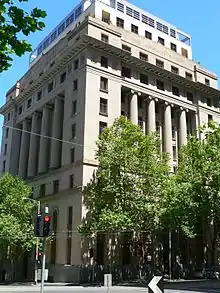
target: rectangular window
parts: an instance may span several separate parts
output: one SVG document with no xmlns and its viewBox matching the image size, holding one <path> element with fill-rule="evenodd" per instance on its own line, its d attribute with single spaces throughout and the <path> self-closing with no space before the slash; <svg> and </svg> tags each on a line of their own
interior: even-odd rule
<svg viewBox="0 0 220 293">
<path fill-rule="evenodd" d="M 72 124 L 72 130 L 71 128 L 72 134 L 72 139 L 75 139 L 76 137 L 76 124 Z"/>
<path fill-rule="evenodd" d="M 177 47 L 176 44 L 172 43 L 170 45 L 171 50 L 176 52 L 177 51 Z"/>
<path fill-rule="evenodd" d="M 187 59 L 188 57 L 188 51 L 186 49 L 182 48 L 181 47 L 181 52 L 182 56 L 186 57 Z"/>
<path fill-rule="evenodd" d="M 124 28 L 124 20 L 118 17 L 117 16 L 116 22 L 117 26 L 121 28 Z"/>
<path fill-rule="evenodd" d="M 106 11 L 102 10 L 102 21 L 108 24 L 110 24 L 110 14 Z"/>
<path fill-rule="evenodd" d="M 165 44 L 165 40 L 163 39 L 164 38 L 158 37 L 158 43 L 161 43 L 159 44 L 164 45 Z"/>
<path fill-rule="evenodd" d="M 8 154 L 7 153 L 7 144 L 5 144 L 4 149 L 4 155 Z"/>
<path fill-rule="evenodd" d="M 68 207 L 68 211 L 67 228 L 67 240 L 66 257 L 66 264 L 69 265 L 71 264 L 72 246 L 72 227 L 73 219 L 72 221 L 73 215 L 73 207 Z"/>
<path fill-rule="evenodd" d="M 156 131 L 159 136 L 160 134 L 160 122 L 158 121 L 156 121 Z"/>
<path fill-rule="evenodd" d="M 9 128 L 6 128 L 5 131 L 5 139 L 7 139 L 9 135 Z"/>
<path fill-rule="evenodd" d="M 193 94 L 191 92 L 187 92 L 186 97 L 187 95 L 187 100 L 191 101 L 192 103 L 193 101 Z"/>
<path fill-rule="evenodd" d="M 136 33 L 134 34 L 138 34 L 138 26 L 137 26 L 133 24 L 131 24 L 131 32 Z"/>
<path fill-rule="evenodd" d="M 65 72 L 61 74 L 60 77 L 60 84 L 64 83 L 66 79 L 66 72 Z"/>
<path fill-rule="evenodd" d="M 70 174 L 72 175 L 69 175 L 69 187 L 71 190 L 74 186 L 74 174 Z"/>
<path fill-rule="evenodd" d="M 193 79 L 193 75 L 191 73 L 187 72 L 185 72 L 185 75 L 186 79 L 191 80 Z"/>
<path fill-rule="evenodd" d="M 147 85 L 148 83 L 148 76 L 144 74 L 140 73 L 140 82 Z"/>
<path fill-rule="evenodd" d="M 7 116 L 7 121 L 10 121 L 11 115 L 10 111 Z"/>
<path fill-rule="evenodd" d="M 75 79 L 73 82 L 73 89 L 74 91 L 78 90 L 78 79 Z"/>
<path fill-rule="evenodd" d="M 208 115 L 208 121 L 213 121 L 213 116 L 209 114 Z"/>
<path fill-rule="evenodd" d="M 175 126 L 172 126 L 172 139 L 175 140 L 176 138 L 176 130 Z"/>
<path fill-rule="evenodd" d="M 77 114 L 77 100 L 76 100 L 72 102 L 72 114 L 73 116 Z"/>
<path fill-rule="evenodd" d="M 54 182 L 53 180 L 53 192 L 54 194 L 59 193 L 59 180 L 55 180 Z"/>
<path fill-rule="evenodd" d="M 171 66 L 171 72 L 175 74 L 179 74 L 179 68 L 175 67 L 176 66 Z"/>
<path fill-rule="evenodd" d="M 164 68 L 164 62 L 162 60 L 156 59 L 156 66 L 162 68 Z"/>
<path fill-rule="evenodd" d="M 165 91 L 164 90 L 164 82 L 163 82 L 159 80 L 157 80 L 156 83 L 157 89 Z"/>
<path fill-rule="evenodd" d="M 43 184 L 41 185 L 40 186 L 40 197 L 44 197 L 46 193 L 46 186 L 47 185 Z"/>
<path fill-rule="evenodd" d="M 100 114 L 102 114 L 107 115 L 108 113 L 108 100 L 103 98 L 100 98 Z"/>
<path fill-rule="evenodd" d="M 145 31 L 145 37 L 148 39 L 152 40 L 152 33 L 147 31 Z"/>
<path fill-rule="evenodd" d="M 126 51 L 131 53 L 131 47 L 130 47 L 126 45 L 122 44 L 122 49 Z"/>
<path fill-rule="evenodd" d="M 131 69 L 126 67 L 123 67 L 122 65 L 121 74 L 122 77 L 131 78 Z"/>
<path fill-rule="evenodd" d="M 40 101 L 42 97 L 42 91 L 39 91 L 37 94 L 37 101 Z"/>
<path fill-rule="evenodd" d="M 210 86 L 210 80 L 209 79 L 205 79 L 205 84 L 206 86 Z"/>
<path fill-rule="evenodd" d="M 108 68 L 108 58 L 107 57 L 101 56 L 101 66 L 107 68 Z"/>
<path fill-rule="evenodd" d="M 30 108 L 32 103 L 32 99 L 28 99 L 27 104 L 27 108 Z"/>
<path fill-rule="evenodd" d="M 21 105 L 18 109 L 18 115 L 21 115 L 23 110 L 23 107 Z"/>
<path fill-rule="evenodd" d="M 138 108 L 143 109 L 143 98 L 142 97 L 138 97 Z M 140 120 L 142 119 L 137 118 Z"/>
<path fill-rule="evenodd" d="M 210 98 L 207 98 L 206 101 L 207 104 L 210 108 L 212 106 L 212 102 Z"/>
<path fill-rule="evenodd" d="M 108 92 L 108 79 L 104 77 L 100 77 L 100 90 L 106 92 Z"/>
<path fill-rule="evenodd" d="M 75 59 L 77 60 L 74 60 L 74 70 L 77 70 L 79 66 L 79 59 Z"/>
<path fill-rule="evenodd" d="M 144 61 L 148 62 L 148 55 L 141 52 L 139 54 L 139 58 Z"/>
<path fill-rule="evenodd" d="M 179 96 L 179 88 L 178 87 L 172 86 L 172 91 L 173 95 L 178 96 Z"/>
<path fill-rule="evenodd" d="M 99 135 L 102 133 L 107 126 L 107 123 L 105 122 L 100 121 L 99 124 Z"/>
<path fill-rule="evenodd" d="M 101 35 L 101 40 L 106 43 L 110 42 L 109 41 L 109 39 L 108 35 L 102 34 Z"/>
<path fill-rule="evenodd" d="M 53 82 L 52 82 L 48 84 L 48 93 L 50 93 L 53 89 Z"/>
<path fill-rule="evenodd" d="M 75 148 L 71 148 L 70 151 L 70 159 L 71 163 L 74 163 L 75 161 Z"/>
<path fill-rule="evenodd" d="M 68 223 L 67 221 L 68 225 L 67 223 L 67 229 L 71 231 L 72 230 L 73 216 L 73 207 L 71 206 L 69 207 L 68 208 Z"/>
<path fill-rule="evenodd" d="M 177 150 L 176 146 L 173 146 L 173 160 L 176 161 L 177 159 Z"/>
<path fill-rule="evenodd" d="M 6 161 L 4 159 L 2 167 L 2 171 L 4 174 L 6 167 Z"/>
</svg>

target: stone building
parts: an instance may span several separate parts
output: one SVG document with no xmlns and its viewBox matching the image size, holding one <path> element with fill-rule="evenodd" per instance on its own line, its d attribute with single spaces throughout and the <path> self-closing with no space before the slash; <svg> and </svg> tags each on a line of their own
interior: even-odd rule
<svg viewBox="0 0 220 293">
<path fill-rule="evenodd" d="M 1 173 L 10 172 L 28 181 L 33 187 L 34 198 L 42 201 L 42 205 L 48 205 L 53 216 L 53 226 L 57 236 L 48 253 L 48 260 L 51 269 L 50 273 L 55 281 L 73 281 L 78 279 L 78 266 L 82 264 L 81 240 L 76 228 L 86 214 L 82 204 L 82 187 L 86 185 L 97 165 L 94 155 L 98 136 L 100 132 L 122 114 L 126 116 L 136 124 L 140 124 L 144 132 L 157 131 L 161 139 L 161 149 L 170 154 L 170 169 L 174 172 L 178 162 L 178 150 L 187 140 L 187 134 L 192 133 L 196 134 L 196 127 L 209 120 L 220 122 L 219 93 L 217 86 L 217 76 L 205 69 L 192 60 L 191 37 L 174 26 L 123 0 L 85 0 L 80 3 L 39 45 L 31 54 L 29 68 L 23 77 L 7 92 L 5 104 L 1 108 L 1 113 L 4 117 L 1 157 L 0 165 Z"/>
</svg>

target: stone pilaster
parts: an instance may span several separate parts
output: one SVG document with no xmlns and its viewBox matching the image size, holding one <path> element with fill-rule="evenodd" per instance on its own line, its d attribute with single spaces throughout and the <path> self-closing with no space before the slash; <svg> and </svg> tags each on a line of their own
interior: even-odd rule
<svg viewBox="0 0 220 293">
<path fill-rule="evenodd" d="M 22 179 L 26 178 L 27 174 L 28 159 L 29 153 L 30 134 L 30 130 L 29 125 L 30 127 L 30 123 L 26 118 L 22 123 L 22 127 L 21 142 L 20 148 L 19 167 L 18 174 Z"/>
<path fill-rule="evenodd" d="M 40 117 L 39 113 L 35 112 L 34 112 L 32 116 L 31 134 L 30 141 L 29 157 L 28 164 L 28 169 L 27 176 L 29 177 L 33 177 L 37 175 L 38 159 L 39 150 L 39 146 L 40 136 L 39 137 L 40 129 Z"/>
<path fill-rule="evenodd" d="M 51 125 L 50 124 L 50 108 L 47 104 L 43 107 L 43 111 L 41 125 L 41 130 L 40 145 L 39 156 L 38 173 L 43 173 L 47 172 L 49 163 L 49 151 L 50 137 L 49 139 Z"/>
<path fill-rule="evenodd" d="M 52 125 L 52 135 L 51 144 L 50 163 L 50 168 L 59 168 L 61 165 L 61 159 L 62 143 L 63 123 L 64 103 L 64 101 L 60 98 L 56 98 L 54 104 L 53 118 Z"/>
</svg>

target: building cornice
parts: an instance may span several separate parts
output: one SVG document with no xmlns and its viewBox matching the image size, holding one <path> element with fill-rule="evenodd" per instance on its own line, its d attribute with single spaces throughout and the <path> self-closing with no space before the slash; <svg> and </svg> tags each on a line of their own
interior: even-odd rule
<svg viewBox="0 0 220 293">
<path fill-rule="evenodd" d="M 36 79 L 15 98 L 4 105 L 0 108 L 0 113 L 4 115 L 8 110 L 16 104 L 20 103 L 35 92 L 40 88 L 57 73 L 77 54 L 88 46 L 100 51 L 104 51 L 108 54 L 120 58 L 122 61 L 132 65 L 139 69 L 150 72 L 159 77 L 163 78 L 176 84 L 180 86 L 190 88 L 188 89 L 200 91 L 205 95 L 215 98 L 220 98 L 220 92 L 219 90 L 205 85 L 199 82 L 188 80 L 181 76 L 175 74 L 165 69 L 160 68 L 153 64 L 142 60 L 136 57 L 131 55 L 131 53 L 125 51 L 121 48 L 116 47 L 110 44 L 90 36 L 86 34 L 81 34 L 80 38 L 77 42 L 73 43 L 71 39 L 79 33 L 87 24 L 96 25 L 101 29 L 107 30 L 106 26 L 98 24 L 96 20 L 89 16 L 77 29 L 77 33 L 75 30 L 68 34 L 65 39 L 61 40 L 61 42 L 65 42 L 67 46 L 62 46 L 53 68 L 48 68 L 41 76 Z M 109 28 L 108 27 L 109 32 L 116 34 L 116 32 Z M 33 70 L 36 64 L 29 70 Z M 197 71 L 202 69 L 196 67 Z M 47 54 L 51 54 L 49 50 Z M 44 56 L 40 57 L 44 59 Z M 120 36 L 120 33 L 117 34 Z"/>
</svg>

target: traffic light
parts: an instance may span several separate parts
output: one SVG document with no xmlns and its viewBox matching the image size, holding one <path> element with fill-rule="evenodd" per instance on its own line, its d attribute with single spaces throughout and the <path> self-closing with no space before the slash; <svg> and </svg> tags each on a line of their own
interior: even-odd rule
<svg viewBox="0 0 220 293">
<path fill-rule="evenodd" d="M 43 229 L 43 237 L 48 237 L 50 233 L 50 232 L 51 216 L 46 215 L 44 216 Z"/>
<path fill-rule="evenodd" d="M 42 236 L 41 233 L 42 228 L 41 230 L 42 225 L 41 227 L 42 220 L 42 216 L 43 215 L 39 214 L 36 216 L 35 223 L 35 227 L 34 232 L 36 237 L 40 237 Z"/>
</svg>

